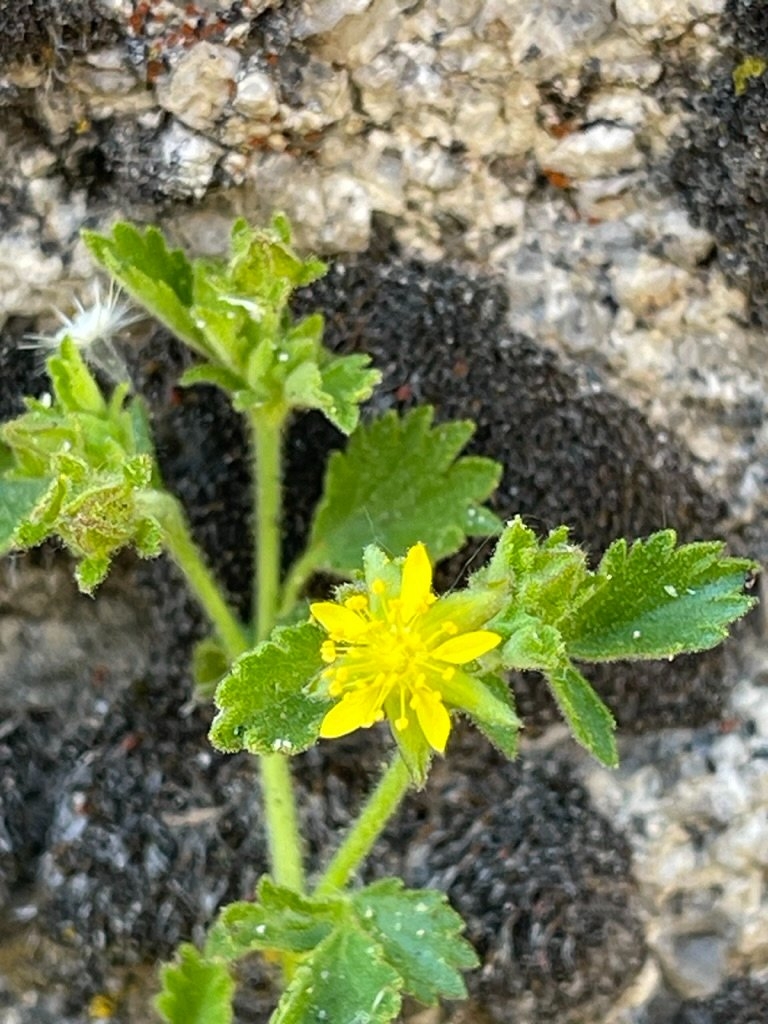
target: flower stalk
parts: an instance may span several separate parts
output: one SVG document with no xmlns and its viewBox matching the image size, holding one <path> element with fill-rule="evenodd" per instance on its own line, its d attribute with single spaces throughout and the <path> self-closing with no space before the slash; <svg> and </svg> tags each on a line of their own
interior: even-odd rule
<svg viewBox="0 0 768 1024">
<path fill-rule="evenodd" d="M 323 896 L 344 888 L 360 864 L 369 853 L 391 818 L 396 812 L 412 781 L 409 770 L 400 753 L 396 752 L 395 757 L 383 775 L 377 787 L 371 795 L 362 811 L 328 866 L 317 885 L 314 895 Z"/>
</svg>

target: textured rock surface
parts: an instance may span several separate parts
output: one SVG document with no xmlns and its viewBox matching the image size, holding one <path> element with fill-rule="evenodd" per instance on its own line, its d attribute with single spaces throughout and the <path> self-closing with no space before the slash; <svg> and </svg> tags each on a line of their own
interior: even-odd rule
<svg viewBox="0 0 768 1024">
<path fill-rule="evenodd" d="M 710 1000 L 693 1001 L 685 1004 L 675 1018 L 674 1024 L 758 1024 L 768 1016 L 768 987 L 765 981 L 732 979 Z"/>
<path fill-rule="evenodd" d="M 755 68 L 737 94 L 733 74 L 747 57 L 768 59 L 765 5 L 745 0 L 443 0 L 415 5 L 401 0 L 98 0 L 0 3 L 0 415 L 16 413 L 20 394 L 44 388 L 39 354 L 19 348 L 26 333 L 51 328 L 53 307 L 70 311 L 72 291 L 88 299 L 93 271 L 77 232 L 122 216 L 155 221 L 199 253 L 220 253 L 234 213 L 261 221 L 277 206 L 294 218 L 303 245 L 345 256 L 303 301 L 326 309 L 332 344 L 371 351 L 386 377 L 379 408 L 429 399 L 442 414 L 477 417 L 476 446 L 508 464 L 497 506 L 505 515 L 522 509 L 542 530 L 564 519 L 596 554 L 616 535 L 675 525 L 685 537 L 722 532 L 744 552 L 768 555 L 765 321 L 765 78 Z M 408 870 L 440 881 L 465 908 L 486 957 L 465 1022 L 505 1021 L 511 999 L 517 1024 L 543 1024 L 572 1012 L 595 1024 L 751 1024 L 765 1017 L 760 989 L 738 980 L 711 994 L 732 973 L 767 968 L 764 847 L 766 718 L 765 658 L 747 629 L 729 654 L 636 669 L 614 668 L 595 677 L 625 727 L 623 770 L 612 776 L 595 771 L 567 743 L 551 766 L 551 707 L 534 678 L 514 683 L 531 725 L 526 764 L 498 771 L 498 800 L 471 795 L 459 776 L 442 772 L 434 783 L 458 813 L 413 801 L 401 827 L 414 843 Z M 201 622 L 161 563 L 124 571 L 98 615 L 115 628 L 145 629 L 144 641 L 112 650 L 113 673 L 105 679 L 90 605 L 70 604 L 57 559 L 45 551 L 37 561 L 10 562 L 0 580 L 0 688 L 7 716 L 0 727 L 0 875 L 13 917 L 0 961 L 0 1006 L 11 1024 L 85 1024 L 92 995 L 109 994 L 126 1024 L 146 1021 L 147 960 L 166 953 L 180 935 L 198 935 L 217 900 L 248 885 L 263 855 L 248 766 L 209 753 L 203 711 L 188 705 L 187 652 Z M 246 478 L 240 429 L 211 390 L 174 391 L 183 357 L 163 336 L 139 329 L 128 357 L 156 409 L 164 470 L 192 509 L 195 528 L 236 601 L 247 602 L 247 560 L 240 549 Z M 315 863 L 367 783 L 379 749 L 365 741 L 306 757 L 304 813 Z M 287 554 L 296 553 L 335 433 L 310 416 L 292 431 L 288 452 L 299 483 L 290 500 Z M 259 974 L 239 1010 L 242 1022 L 265 1020 L 268 980 Z M 619 992 L 641 965 L 637 894 L 651 956 L 624 996 Z M 497 772 L 486 751 L 467 755 L 458 758 L 476 773 Z M 464 830 L 465 802 L 475 799 L 485 829 Z M 397 835 L 380 849 L 380 866 L 399 867 Z M 526 861 L 539 865 L 548 890 L 538 897 Z M 458 558 L 442 574 L 448 587 L 465 567 Z M 577 798 L 570 818 L 560 798 L 566 786 Z M 516 815 L 531 822 L 531 840 L 515 829 Z M 497 884 L 490 879 L 494 859 L 508 865 Z M 152 912 L 137 904 L 136 892 L 152 893 Z M 444 261 L 470 263 L 473 274 L 456 273 Z M 453 878 L 447 864 L 455 851 L 463 867 Z M 40 652 L 51 645 L 61 652 L 58 665 Z M 150 622 L 135 609 L 158 606 Z"/>
</svg>

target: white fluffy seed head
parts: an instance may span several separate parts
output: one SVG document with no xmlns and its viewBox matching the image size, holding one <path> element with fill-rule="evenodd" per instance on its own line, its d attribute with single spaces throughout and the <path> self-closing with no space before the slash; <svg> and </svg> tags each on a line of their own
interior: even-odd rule
<svg viewBox="0 0 768 1024">
<path fill-rule="evenodd" d="M 122 356 L 115 347 L 115 338 L 120 332 L 143 318 L 143 314 L 133 309 L 125 299 L 119 288 L 112 283 L 104 297 L 98 280 L 94 283 L 92 303 L 86 307 L 76 297 L 74 301 L 76 312 L 70 317 L 58 310 L 54 310 L 62 326 L 55 333 L 48 335 L 28 335 L 27 340 L 34 343 L 23 347 L 47 350 L 56 350 L 65 337 L 70 337 L 87 362 L 101 370 L 113 382 L 130 381 L 129 372 Z"/>
</svg>

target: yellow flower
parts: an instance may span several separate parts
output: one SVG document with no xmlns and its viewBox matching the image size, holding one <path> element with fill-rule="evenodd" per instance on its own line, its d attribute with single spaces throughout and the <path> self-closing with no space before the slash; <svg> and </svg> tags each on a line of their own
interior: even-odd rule
<svg viewBox="0 0 768 1024">
<path fill-rule="evenodd" d="M 486 602 L 467 592 L 438 599 L 432 591 L 432 569 L 423 543 L 410 548 L 401 566 L 373 547 L 366 549 L 366 593 L 358 592 L 340 602 L 321 602 L 311 605 L 312 615 L 329 635 L 320 652 L 327 666 L 320 675 L 329 698 L 340 698 L 323 719 L 320 736 L 335 738 L 388 718 L 393 725 L 396 738 L 410 732 L 417 741 L 421 736 L 434 751 L 444 752 L 451 725 L 448 706 L 473 711 L 484 701 L 483 686 L 461 668 L 495 648 L 502 639 L 496 632 L 474 628 L 490 618 Z"/>
</svg>

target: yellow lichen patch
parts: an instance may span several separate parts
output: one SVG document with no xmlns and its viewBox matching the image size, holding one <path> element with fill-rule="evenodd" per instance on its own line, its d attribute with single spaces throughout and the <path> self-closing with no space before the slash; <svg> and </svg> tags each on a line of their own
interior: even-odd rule
<svg viewBox="0 0 768 1024">
<path fill-rule="evenodd" d="M 751 79 L 758 78 L 765 72 L 768 67 L 768 63 L 762 58 L 755 56 L 746 56 L 741 62 L 732 72 L 735 92 L 737 96 L 743 95 L 745 92 Z"/>
</svg>

